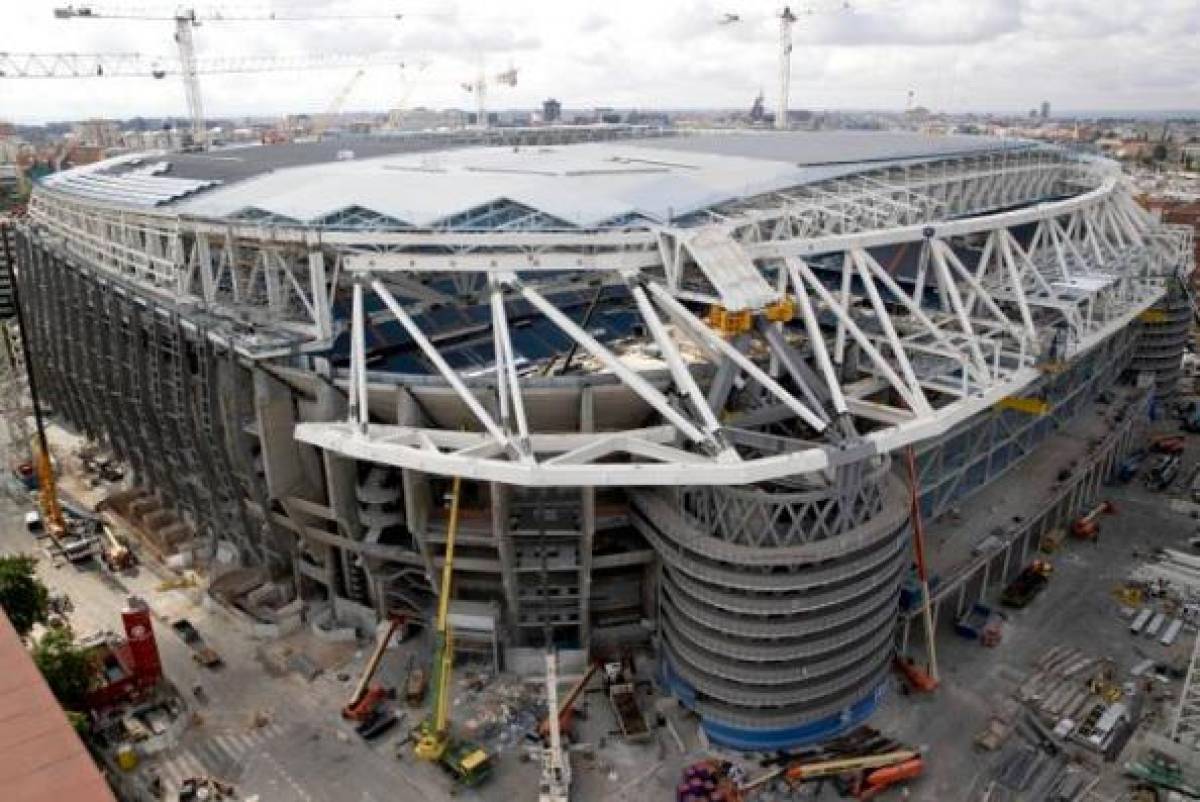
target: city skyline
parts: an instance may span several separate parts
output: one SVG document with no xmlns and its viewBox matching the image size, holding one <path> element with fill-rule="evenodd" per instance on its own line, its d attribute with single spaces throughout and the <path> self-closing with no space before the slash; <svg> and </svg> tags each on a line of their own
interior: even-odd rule
<svg viewBox="0 0 1200 802">
<path fill-rule="evenodd" d="M 335 1 L 273 4 L 273 8 L 337 14 L 400 10 L 406 16 L 397 22 L 326 20 L 316 22 L 206 23 L 195 30 L 198 51 L 205 56 L 375 52 L 411 53 L 407 68 L 371 67 L 349 96 L 346 110 L 384 110 L 395 107 L 474 108 L 474 98 L 460 86 L 476 78 L 481 62 L 489 74 L 516 66 L 519 84 L 489 91 L 489 108 L 536 108 L 546 96 L 559 98 L 566 108 L 747 108 L 760 90 L 771 104 L 778 79 L 777 4 L 734 2 L 676 2 L 644 7 L 623 0 L 580 10 L 529 0 L 515 0 L 500 14 L 455 2 L 436 7 Z M 818 4 L 794 26 L 792 108 L 902 110 L 908 102 L 936 110 L 1024 114 L 1047 100 L 1056 113 L 1189 111 L 1200 94 L 1200 49 L 1190 45 L 1200 31 L 1200 7 L 1185 0 L 1083 3 L 1072 0 L 985 0 L 968 4 L 929 0 L 902 5 L 886 0 L 861 0 L 846 12 L 840 3 Z M 48 81 L 0 79 L 0 118 L 26 124 L 69 119 L 184 116 L 183 90 L 177 78 L 141 78 Z M 53 0 L 40 0 L 0 11 L 0 50 L 47 52 L 138 52 L 150 57 L 175 55 L 170 21 L 55 20 Z M 322 112 L 353 74 L 353 69 L 203 77 L 206 105 L 212 117 Z"/>
</svg>

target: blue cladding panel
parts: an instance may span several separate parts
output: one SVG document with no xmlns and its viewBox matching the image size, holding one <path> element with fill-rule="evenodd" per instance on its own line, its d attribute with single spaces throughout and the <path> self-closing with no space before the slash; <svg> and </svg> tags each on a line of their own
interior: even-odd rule
<svg viewBox="0 0 1200 802">
<path fill-rule="evenodd" d="M 744 751 L 773 751 L 796 748 L 832 738 L 863 723 L 875 712 L 886 694 L 886 682 L 879 685 L 862 699 L 837 714 L 794 726 L 774 728 L 755 728 L 728 723 L 701 716 L 701 724 L 710 740 L 723 746 Z M 696 701 L 694 689 L 674 672 L 666 659 L 660 663 L 661 681 L 686 708 L 695 709 Z"/>
</svg>

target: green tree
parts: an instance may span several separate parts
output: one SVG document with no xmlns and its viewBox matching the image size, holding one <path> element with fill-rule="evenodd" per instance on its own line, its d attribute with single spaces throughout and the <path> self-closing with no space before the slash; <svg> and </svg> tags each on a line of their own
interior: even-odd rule
<svg viewBox="0 0 1200 802">
<path fill-rule="evenodd" d="M 47 617 L 49 592 L 35 574 L 36 559 L 26 555 L 0 556 L 0 603 L 20 637 L 26 637 L 36 623 L 44 623 Z"/>
<path fill-rule="evenodd" d="M 32 652 L 33 659 L 55 696 L 64 707 L 70 710 L 76 710 L 82 707 L 93 676 L 93 665 L 86 651 L 76 646 L 73 634 L 69 628 L 51 628 L 39 639 Z"/>
</svg>

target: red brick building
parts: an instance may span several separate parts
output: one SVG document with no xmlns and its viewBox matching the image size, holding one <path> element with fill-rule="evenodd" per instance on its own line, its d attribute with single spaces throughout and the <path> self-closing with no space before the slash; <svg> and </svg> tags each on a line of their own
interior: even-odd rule
<svg viewBox="0 0 1200 802">
<path fill-rule="evenodd" d="M 0 799 L 10 802 L 114 802 L 115 798 L 89 754 L 33 662 L 30 655 L 6 616 L 0 611 Z"/>
</svg>

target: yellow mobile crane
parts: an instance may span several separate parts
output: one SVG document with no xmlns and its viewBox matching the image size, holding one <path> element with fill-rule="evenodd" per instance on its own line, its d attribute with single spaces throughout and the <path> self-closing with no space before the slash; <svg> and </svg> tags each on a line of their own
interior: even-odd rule
<svg viewBox="0 0 1200 802">
<path fill-rule="evenodd" d="M 14 270 L 15 256 L 11 251 L 4 229 L 0 227 L 0 264 L 4 265 L 13 299 L 21 348 L 24 354 L 25 369 L 36 428 L 36 446 L 31 449 L 34 468 L 38 484 L 38 493 L 41 521 L 45 531 L 57 548 L 61 549 L 60 538 L 66 533 L 67 527 L 65 518 L 59 499 L 53 464 L 41 408 L 35 372 L 32 367 L 36 356 L 31 350 L 27 332 L 27 323 Z M 9 380 L 16 381 L 15 375 Z"/>
<path fill-rule="evenodd" d="M 477 786 L 490 775 L 492 764 L 491 756 L 482 748 L 471 742 L 451 738 L 448 712 L 453 659 L 453 637 L 448 621 L 449 604 L 452 594 L 454 544 L 457 526 L 461 491 L 461 476 L 453 479 L 443 570 L 440 585 L 432 669 L 433 683 L 433 701 L 431 715 L 420 725 L 414 751 L 419 758 L 438 763 L 458 782 L 469 787 Z"/>
</svg>

